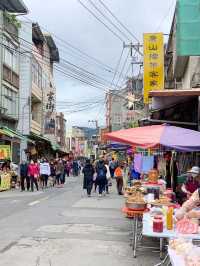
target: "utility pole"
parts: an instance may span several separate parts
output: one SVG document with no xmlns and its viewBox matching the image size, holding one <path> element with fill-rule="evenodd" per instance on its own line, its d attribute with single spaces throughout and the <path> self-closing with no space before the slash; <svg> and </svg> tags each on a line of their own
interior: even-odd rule
<svg viewBox="0 0 200 266">
<path fill-rule="evenodd" d="M 144 55 L 140 52 L 140 47 L 142 47 L 142 44 L 141 46 L 138 42 L 138 44 L 133 44 L 132 42 L 129 44 L 125 44 L 124 42 L 123 47 L 126 48 L 130 49 L 131 63 L 131 73 L 132 79 L 131 88 L 132 92 L 131 90 L 132 94 L 134 90 L 133 77 L 134 79 L 134 73 L 133 69 L 134 71 L 133 67 L 136 63 L 136 65 L 141 65 L 144 63 L 139 61 L 137 62 L 135 59 L 133 55 L 133 49 L 137 52 L 142 56 Z"/>
</svg>

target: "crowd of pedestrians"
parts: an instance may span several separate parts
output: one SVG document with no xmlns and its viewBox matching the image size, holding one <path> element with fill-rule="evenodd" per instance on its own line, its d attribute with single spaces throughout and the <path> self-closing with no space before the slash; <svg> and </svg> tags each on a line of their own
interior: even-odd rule
<svg viewBox="0 0 200 266">
<path fill-rule="evenodd" d="M 124 175 L 125 174 L 124 169 L 124 164 L 120 163 L 113 158 L 109 161 L 104 159 L 104 157 L 102 157 L 97 161 L 92 163 L 89 159 L 87 160 L 86 161 L 85 165 L 82 171 L 84 176 L 83 181 L 83 189 L 88 191 L 87 192 L 88 197 L 91 197 L 91 193 L 93 188 L 95 193 L 98 187 L 98 191 L 100 198 L 103 195 L 109 194 L 109 187 L 112 186 L 112 179 L 116 178 L 117 191 L 119 195 L 123 195 Z"/>
<path fill-rule="evenodd" d="M 38 160 L 23 161 L 18 165 L 14 164 L 8 160 L 2 163 L 0 170 L 5 172 L 10 173 L 11 179 L 11 187 L 20 187 L 22 191 L 32 191 L 41 189 L 45 189 L 48 187 L 52 187 L 54 186 L 61 187 L 65 184 L 66 178 L 70 176 L 70 175 L 74 176 L 78 176 L 80 174 L 81 166 L 79 161 L 75 160 L 66 160 L 61 158 L 49 161 L 45 158 Z"/>
</svg>

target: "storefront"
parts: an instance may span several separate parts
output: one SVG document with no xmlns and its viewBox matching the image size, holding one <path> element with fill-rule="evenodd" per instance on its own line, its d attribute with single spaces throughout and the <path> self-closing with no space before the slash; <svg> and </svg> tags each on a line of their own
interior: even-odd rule
<svg viewBox="0 0 200 266">
<path fill-rule="evenodd" d="M 8 159 L 17 164 L 19 164 L 20 160 L 20 146 L 21 142 L 24 138 L 21 134 L 17 132 L 6 127 L 2 127 L 0 130 L 0 161 L 8 160 Z"/>
</svg>

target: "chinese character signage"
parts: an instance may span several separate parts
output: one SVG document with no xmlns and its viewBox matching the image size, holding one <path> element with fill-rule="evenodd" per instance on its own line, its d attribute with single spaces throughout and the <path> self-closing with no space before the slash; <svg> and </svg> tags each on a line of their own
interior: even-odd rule
<svg viewBox="0 0 200 266">
<path fill-rule="evenodd" d="M 144 36 L 144 102 L 145 104 L 149 103 L 149 91 L 157 90 L 161 90 L 164 89 L 164 51 L 163 38 L 163 34 L 161 33 L 145 33 Z"/>
<path fill-rule="evenodd" d="M 11 159 L 11 149 L 10 145 L 0 145 L 0 160 Z"/>
</svg>

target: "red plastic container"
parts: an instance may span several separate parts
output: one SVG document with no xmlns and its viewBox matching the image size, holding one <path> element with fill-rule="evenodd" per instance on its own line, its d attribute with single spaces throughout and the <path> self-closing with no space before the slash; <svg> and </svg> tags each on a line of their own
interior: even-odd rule
<svg viewBox="0 0 200 266">
<path fill-rule="evenodd" d="M 163 219 L 163 217 L 158 215 L 154 217 L 153 220 L 153 232 L 160 233 L 164 232 L 163 231 L 164 224 Z"/>
</svg>

